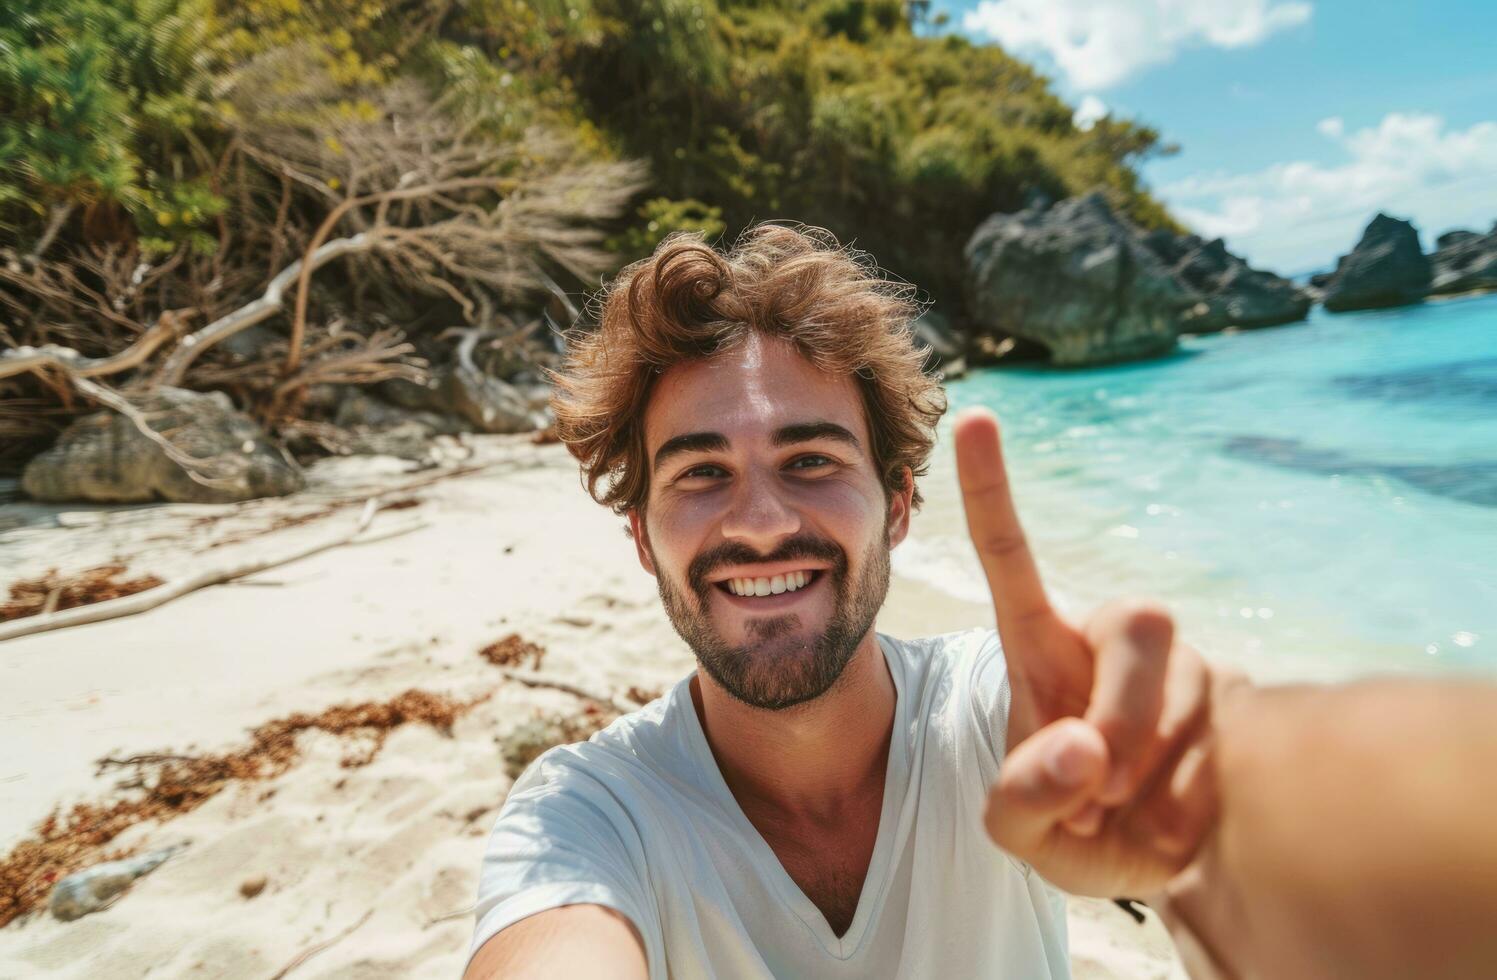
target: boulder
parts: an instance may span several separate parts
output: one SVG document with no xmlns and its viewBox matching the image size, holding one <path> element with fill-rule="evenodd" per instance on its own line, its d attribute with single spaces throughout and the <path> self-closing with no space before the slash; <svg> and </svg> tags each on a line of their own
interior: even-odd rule
<svg viewBox="0 0 1497 980">
<path fill-rule="evenodd" d="M 455 362 L 435 368 L 428 383 L 423 385 L 400 379 L 382 382 L 377 390 L 384 399 L 406 409 L 452 416 L 463 420 L 462 430 L 489 433 L 514 433 L 531 431 L 545 426 L 546 413 L 532 385 L 525 390 L 487 374 L 477 368 Z"/>
<path fill-rule="evenodd" d="M 1431 293 L 1444 294 L 1497 289 L 1497 223 L 1486 235 L 1464 230 L 1448 232 L 1437 238 L 1437 249 L 1431 257 L 1432 269 Z"/>
<path fill-rule="evenodd" d="M 1191 333 L 1217 332 L 1230 327 L 1249 328 L 1270 326 L 1302 320 L 1307 316 L 1312 300 L 1310 294 L 1290 281 L 1270 272 L 1252 269 L 1245 260 L 1228 252 L 1221 238 L 1207 242 L 1194 235 L 1180 236 L 1161 228 L 1142 237 L 1143 241 L 1185 285 L 1202 296 L 1202 301 L 1183 314 L 1181 331 Z"/>
<path fill-rule="evenodd" d="M 977 330 L 973 340 L 1014 337 L 1035 342 L 1049 350 L 1053 364 L 1073 366 L 1108 363 L 1169 353 L 1175 346 L 1184 313 L 1201 299 L 1177 280 L 1162 260 L 1144 245 L 1136 229 L 1113 212 L 1099 192 L 1045 207 L 1042 201 L 1018 213 L 993 215 L 977 228 L 965 248 L 968 310 Z"/>
<path fill-rule="evenodd" d="M 80 417 L 66 429 L 52 447 L 30 460 L 22 475 L 22 489 L 36 500 L 123 503 L 160 501 L 218 503 L 289 494 L 303 488 L 305 481 L 300 467 L 266 436 L 258 424 L 236 410 L 222 392 L 198 392 L 162 386 L 136 403 L 156 432 L 170 433 L 170 442 L 186 456 L 202 461 L 200 471 L 212 479 L 209 485 L 193 479 L 162 447 L 142 434 L 132 421 L 110 410 Z"/>
<path fill-rule="evenodd" d="M 1379 213 L 1366 228 L 1359 242 L 1352 252 L 1340 258 L 1332 278 L 1325 286 L 1323 304 L 1328 311 L 1336 312 L 1405 305 L 1421 301 L 1431 287 L 1431 266 L 1421 249 L 1417 232 L 1410 223 Z"/>
<path fill-rule="evenodd" d="M 428 435 L 451 434 L 466 430 L 466 426 L 450 415 L 392 404 L 365 391 L 362 387 L 347 386 L 336 404 L 336 411 L 333 421 L 337 426 L 347 429 L 383 430 L 415 425 L 428 431 Z"/>
</svg>

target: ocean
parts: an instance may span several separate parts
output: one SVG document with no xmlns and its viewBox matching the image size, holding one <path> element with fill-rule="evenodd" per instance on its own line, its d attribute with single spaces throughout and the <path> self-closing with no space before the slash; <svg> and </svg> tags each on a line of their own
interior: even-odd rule
<svg viewBox="0 0 1497 980">
<path fill-rule="evenodd" d="M 1018 505 L 1048 586 L 1066 612 L 1079 618 L 1108 596 L 1149 594 L 1174 608 L 1185 640 L 1265 681 L 1330 680 L 1389 673 L 1497 672 L 1497 293 L 1384 311 L 1329 315 L 1317 307 L 1306 324 L 1184 339 L 1179 353 L 1161 360 L 1079 371 L 1030 366 L 981 370 L 948 385 L 950 407 L 923 491 L 928 501 L 893 559 L 896 571 L 973 602 L 989 601 L 966 533 L 948 432 L 951 416 L 964 405 L 983 404 L 998 413 Z"/>
</svg>

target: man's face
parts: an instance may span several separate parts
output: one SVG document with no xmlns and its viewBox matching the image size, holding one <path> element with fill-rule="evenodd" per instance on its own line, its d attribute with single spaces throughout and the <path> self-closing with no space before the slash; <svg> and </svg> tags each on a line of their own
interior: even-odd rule
<svg viewBox="0 0 1497 980">
<path fill-rule="evenodd" d="M 739 349 L 669 369 L 658 381 L 645 414 L 645 438 L 651 485 L 643 511 L 629 514 L 642 565 L 656 577 L 667 614 L 709 675 L 732 696 L 755 707 L 780 709 L 816 698 L 830 688 L 870 630 L 889 584 L 889 551 L 907 532 L 912 483 L 891 498 L 875 470 L 862 403 L 852 378 L 824 375 L 787 342 L 754 334 Z"/>
</svg>

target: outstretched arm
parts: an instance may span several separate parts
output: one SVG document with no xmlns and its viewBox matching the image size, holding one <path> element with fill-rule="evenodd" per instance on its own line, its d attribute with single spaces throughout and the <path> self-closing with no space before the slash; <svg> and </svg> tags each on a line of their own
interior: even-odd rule
<svg viewBox="0 0 1497 980">
<path fill-rule="evenodd" d="M 547 980 L 558 977 L 584 977 L 602 980 L 645 980 L 648 976 L 644 947 L 638 932 L 624 915 L 600 905 L 584 904 L 551 908 L 515 922 L 490 938 L 470 961 L 463 980 Z"/>
<path fill-rule="evenodd" d="M 1219 708 L 1214 728 L 1218 821 L 1194 863 L 1150 903 L 1161 911 L 1193 978 L 1357 978 L 1364 980 L 1445 980 L 1497 976 L 1497 686 L 1471 679 L 1435 682 L 1404 679 L 1342 685 L 1239 690 Z"/>
</svg>

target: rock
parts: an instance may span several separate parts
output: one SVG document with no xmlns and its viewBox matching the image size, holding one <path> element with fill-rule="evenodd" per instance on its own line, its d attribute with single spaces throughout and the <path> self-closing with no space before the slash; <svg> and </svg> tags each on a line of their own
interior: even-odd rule
<svg viewBox="0 0 1497 980">
<path fill-rule="evenodd" d="M 399 379 L 382 383 L 378 390 L 382 397 L 404 408 L 454 416 L 464 421 L 463 430 L 491 433 L 513 433 L 530 431 L 545 426 L 545 410 L 534 406 L 537 393 L 525 391 L 473 368 L 466 368 L 456 364 L 448 364 L 435 369 L 429 384 L 423 385 Z"/>
<path fill-rule="evenodd" d="M 253 899 L 263 892 L 268 882 L 266 875 L 258 875 L 246 879 L 239 885 L 239 893 L 246 899 Z"/>
<path fill-rule="evenodd" d="M 1436 252 L 1431 256 L 1432 270 L 1431 293 L 1444 294 L 1497 289 L 1497 223 L 1493 229 L 1485 235 L 1463 230 L 1448 232 L 1438 237 Z"/>
<path fill-rule="evenodd" d="M 1307 316 L 1312 301 L 1310 295 L 1292 282 L 1270 272 L 1252 269 L 1243 259 L 1228 252 L 1221 238 L 1206 242 L 1194 235 L 1180 236 L 1162 228 L 1145 235 L 1143 241 L 1185 285 L 1202 296 L 1203 300 L 1182 315 L 1182 331 L 1192 333 L 1216 332 L 1231 327 L 1249 328 L 1270 326 L 1302 320 Z"/>
<path fill-rule="evenodd" d="M 1177 280 L 1131 225 L 1113 213 L 1099 192 L 1044 208 L 1042 202 L 1015 214 L 993 214 L 974 233 L 965 248 L 968 309 L 980 335 L 1001 341 L 1010 337 L 1033 341 L 1047 348 L 1055 365 L 1099 364 L 1164 354 L 1174 349 L 1185 311 L 1201 299 Z"/>
<path fill-rule="evenodd" d="M 911 326 L 916 344 L 928 348 L 924 369 L 928 372 L 940 371 L 945 378 L 961 377 L 967 373 L 964 339 L 953 328 L 945 316 L 933 310 L 928 310 L 913 321 Z"/>
<path fill-rule="evenodd" d="M 451 416 L 437 412 L 394 405 L 370 394 L 361 387 L 349 386 L 337 404 L 334 423 L 343 428 L 361 427 L 373 430 L 383 430 L 412 425 L 426 430 L 429 435 L 452 434 L 465 430 L 465 426 Z"/>
<path fill-rule="evenodd" d="M 439 391 L 454 414 L 469 421 L 477 431 L 488 433 L 509 433 L 528 432 L 544 426 L 544 420 L 538 412 L 532 410 L 525 396 L 512 385 L 477 370 L 453 366 L 442 373 Z"/>
<path fill-rule="evenodd" d="M 137 879 L 152 871 L 187 845 L 179 844 L 133 858 L 103 863 L 67 876 L 54 887 L 49 900 L 50 911 L 59 920 L 72 921 L 107 907 Z"/>
<path fill-rule="evenodd" d="M 1323 303 L 1327 310 L 1335 312 L 1405 305 L 1421 301 L 1429 291 L 1432 279 L 1430 264 L 1422 252 L 1417 232 L 1410 223 L 1379 213 L 1366 228 L 1360 241 L 1351 253 L 1340 258 L 1332 278 L 1325 287 Z"/>
<path fill-rule="evenodd" d="M 47 501 L 146 502 L 157 500 L 197 503 L 222 503 L 289 494 L 304 488 L 302 469 L 268 438 L 257 423 L 235 410 L 225 394 L 161 387 L 137 403 L 157 432 L 170 431 L 173 444 L 188 456 L 205 461 L 204 468 L 215 481 L 211 486 L 195 481 L 156 444 L 144 436 L 129 419 L 108 410 L 81 417 L 64 430 L 55 445 L 32 459 L 23 472 L 22 487 L 31 498 Z"/>
</svg>

